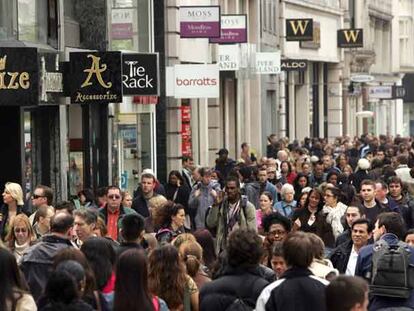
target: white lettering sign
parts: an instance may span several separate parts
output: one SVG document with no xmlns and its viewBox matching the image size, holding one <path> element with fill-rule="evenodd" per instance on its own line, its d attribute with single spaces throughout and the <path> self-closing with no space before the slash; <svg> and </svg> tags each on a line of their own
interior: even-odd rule
<svg viewBox="0 0 414 311">
<path fill-rule="evenodd" d="M 240 51 L 238 45 L 219 45 L 218 50 L 218 57 L 217 62 L 219 66 L 219 70 L 222 71 L 234 71 L 239 69 L 239 59 Z"/>
<path fill-rule="evenodd" d="M 259 74 L 279 74 L 281 71 L 281 61 L 280 52 L 265 52 L 261 53 L 256 53 L 256 73 Z"/>
</svg>

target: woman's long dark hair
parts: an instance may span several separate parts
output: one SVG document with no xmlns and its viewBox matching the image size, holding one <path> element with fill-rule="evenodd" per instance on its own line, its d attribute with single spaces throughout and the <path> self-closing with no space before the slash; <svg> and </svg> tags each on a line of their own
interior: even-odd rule
<svg viewBox="0 0 414 311">
<path fill-rule="evenodd" d="M 17 302 L 22 296 L 25 287 L 23 281 L 22 276 L 18 268 L 16 260 L 14 256 L 11 252 L 4 248 L 0 248 L 0 280 L 1 278 L 0 287 L 0 310 L 8 310 L 10 307 L 10 302 L 12 306 L 13 311 Z"/>
<path fill-rule="evenodd" d="M 149 257 L 149 288 L 152 294 L 156 295 L 165 300 L 170 309 L 174 309 L 180 307 L 184 302 L 184 293 L 186 285 L 188 281 L 184 265 L 180 259 L 177 249 L 170 245 L 166 245 L 152 251 Z"/>
<path fill-rule="evenodd" d="M 214 239 L 211 233 L 206 229 L 200 229 L 196 231 L 195 230 L 194 235 L 198 243 L 202 246 L 203 250 L 203 260 L 205 265 L 211 270 L 216 262 L 217 258 L 214 247 Z"/>
<path fill-rule="evenodd" d="M 124 252 L 119 258 L 116 265 L 116 277 L 114 303 L 113 311 L 122 311 L 126 310 L 131 311 L 137 310 L 149 311 L 153 311 L 154 309 L 151 296 L 148 289 L 147 274 L 147 261 L 144 252 L 136 249 L 132 249 Z"/>
<path fill-rule="evenodd" d="M 184 206 L 178 203 L 174 203 L 173 201 L 168 201 L 168 202 L 161 206 L 157 212 L 157 218 L 155 222 L 155 223 L 159 224 L 162 228 L 169 228 L 171 227 L 172 219 L 173 216 L 176 216 L 181 209 L 185 210 Z"/>
</svg>

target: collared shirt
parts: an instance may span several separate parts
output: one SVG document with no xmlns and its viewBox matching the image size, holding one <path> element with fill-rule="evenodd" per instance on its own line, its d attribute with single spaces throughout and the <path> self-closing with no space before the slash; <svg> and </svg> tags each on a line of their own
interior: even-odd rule
<svg viewBox="0 0 414 311">
<path fill-rule="evenodd" d="M 111 211 L 108 207 L 107 212 L 107 228 L 109 236 L 114 240 L 117 241 L 118 237 L 118 221 L 120 213 L 120 209 L 118 207 L 115 211 Z"/>
<path fill-rule="evenodd" d="M 358 253 L 355 249 L 353 244 L 352 249 L 349 258 L 345 273 L 347 275 L 354 276 L 358 257 Z"/>
</svg>

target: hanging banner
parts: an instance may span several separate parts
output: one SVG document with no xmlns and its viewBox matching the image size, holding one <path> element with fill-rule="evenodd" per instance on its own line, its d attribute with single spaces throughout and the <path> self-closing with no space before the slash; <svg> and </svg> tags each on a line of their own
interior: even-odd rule
<svg viewBox="0 0 414 311">
<path fill-rule="evenodd" d="M 179 14 L 180 18 L 180 38 L 220 38 L 220 6 L 181 6 Z"/>
<path fill-rule="evenodd" d="M 284 71 L 306 71 L 307 67 L 307 60 L 303 59 L 284 59 L 286 60 L 281 60 L 281 70 Z"/>
<path fill-rule="evenodd" d="M 239 46 L 237 45 L 220 45 L 218 48 L 218 62 L 219 70 L 222 71 L 230 71 L 239 70 L 240 54 Z"/>
<path fill-rule="evenodd" d="M 70 91 L 71 103 L 75 104 L 90 103 L 105 103 L 114 102 L 112 103 L 122 102 L 122 84 L 121 77 L 122 69 L 120 52 L 71 52 L 70 55 Z"/>
<path fill-rule="evenodd" d="M 24 106 L 37 105 L 39 101 L 39 66 L 37 50 L 36 48 L 6 48 L 0 47 L 0 106 L 6 105 L 9 106 Z"/>
<path fill-rule="evenodd" d="M 192 156 L 192 145 L 191 124 L 191 107 L 189 101 L 187 101 L 183 100 L 181 108 L 181 125 L 182 123 L 181 129 L 182 155 L 187 156 Z"/>
<path fill-rule="evenodd" d="M 279 74 L 281 71 L 281 59 L 280 52 L 264 52 L 260 53 L 256 53 L 256 73 L 259 74 Z"/>
<path fill-rule="evenodd" d="M 212 64 L 210 65 L 176 65 L 172 68 L 166 71 L 167 91 L 167 96 L 173 96 L 176 98 L 219 98 L 219 69 L 217 64 Z"/>
<path fill-rule="evenodd" d="M 219 38 L 210 38 L 209 41 L 211 43 L 247 43 L 247 14 L 241 14 L 239 15 L 221 15 L 221 34 Z"/>
<path fill-rule="evenodd" d="M 370 99 L 391 99 L 393 94 L 392 93 L 392 86 L 372 86 L 368 88 L 368 95 Z"/>
<path fill-rule="evenodd" d="M 312 41 L 313 39 L 313 19 L 286 19 L 286 41 Z"/>
<path fill-rule="evenodd" d="M 135 53 L 131 54 L 122 54 L 122 66 L 123 70 L 122 79 L 122 83 L 123 95 L 159 95 L 159 76 L 158 53 Z"/>
<path fill-rule="evenodd" d="M 350 48 L 363 47 L 363 29 L 339 29 L 337 33 L 337 37 L 338 47 L 341 48 Z"/>
</svg>

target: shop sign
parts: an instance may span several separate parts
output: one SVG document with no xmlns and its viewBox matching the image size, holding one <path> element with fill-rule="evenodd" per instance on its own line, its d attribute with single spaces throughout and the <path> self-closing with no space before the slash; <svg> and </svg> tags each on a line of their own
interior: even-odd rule
<svg viewBox="0 0 414 311">
<path fill-rule="evenodd" d="M 338 30 L 337 35 L 338 48 L 352 48 L 363 47 L 363 29 L 357 28 L 359 29 L 342 29 Z"/>
<path fill-rule="evenodd" d="M 313 19 L 286 19 L 286 41 L 312 41 L 313 39 Z"/>
<path fill-rule="evenodd" d="M 218 48 L 218 60 L 219 70 L 222 71 L 232 71 L 239 70 L 239 65 L 240 59 L 239 55 L 240 53 L 238 45 L 220 45 Z"/>
<path fill-rule="evenodd" d="M 370 99 L 391 99 L 392 97 L 392 86 L 373 86 L 368 88 L 368 94 Z"/>
<path fill-rule="evenodd" d="M 39 100 L 39 67 L 37 49 L 35 48 L 0 48 L 0 106 L 4 105 L 19 106 L 37 105 Z"/>
<path fill-rule="evenodd" d="M 241 14 L 239 15 L 221 15 L 221 34 L 219 38 L 210 38 L 209 41 L 211 43 L 247 43 L 247 14 Z"/>
<path fill-rule="evenodd" d="M 265 52 L 261 53 L 256 53 L 256 73 L 259 74 L 279 74 L 281 71 L 281 61 L 280 52 Z"/>
<path fill-rule="evenodd" d="M 375 80 L 375 77 L 367 74 L 356 74 L 351 76 L 350 79 L 352 82 L 361 83 L 371 82 Z"/>
<path fill-rule="evenodd" d="M 180 6 L 180 38 L 220 38 L 220 6 Z"/>
<path fill-rule="evenodd" d="M 319 49 L 321 45 L 321 31 L 320 22 L 314 21 L 313 24 L 313 36 L 312 40 L 302 41 L 299 43 L 300 47 L 300 48 L 311 49 Z"/>
<path fill-rule="evenodd" d="M 149 54 L 139 53 L 132 54 L 122 54 L 122 67 L 123 71 L 122 78 L 122 83 L 123 95 L 159 95 L 159 76 L 158 57 L 158 53 Z"/>
<path fill-rule="evenodd" d="M 81 104 L 94 103 L 104 103 L 114 102 L 112 103 L 122 102 L 121 59 L 121 52 L 70 52 L 70 85 L 71 103 Z"/>
<path fill-rule="evenodd" d="M 120 9 L 112 8 L 111 15 L 112 23 L 111 25 L 112 39 L 128 39 L 132 38 L 133 34 L 133 19 L 134 9 Z"/>
<path fill-rule="evenodd" d="M 307 60 L 301 59 L 283 59 L 285 60 L 281 60 L 281 70 L 284 71 L 306 71 L 307 67 Z"/>
<path fill-rule="evenodd" d="M 192 156 L 192 150 L 191 117 L 191 106 L 189 105 L 189 101 L 184 100 L 181 107 L 181 147 L 182 155 L 188 156 Z"/>
<path fill-rule="evenodd" d="M 217 64 L 210 64 L 208 65 L 175 65 L 174 67 L 167 70 L 167 96 L 173 96 L 176 98 L 219 98 L 219 69 Z"/>
<path fill-rule="evenodd" d="M 405 96 L 406 92 L 404 86 L 392 86 L 392 98 L 395 99 L 403 99 Z"/>
</svg>

